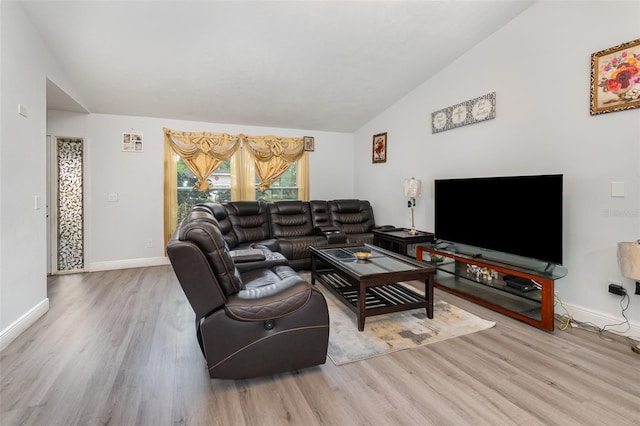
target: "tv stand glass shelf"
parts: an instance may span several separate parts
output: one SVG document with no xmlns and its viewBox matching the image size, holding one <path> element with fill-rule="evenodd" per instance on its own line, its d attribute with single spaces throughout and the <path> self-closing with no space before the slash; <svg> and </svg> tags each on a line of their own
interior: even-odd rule
<svg viewBox="0 0 640 426">
<path fill-rule="evenodd" d="M 434 286 L 547 331 L 554 331 L 554 281 L 567 275 L 568 271 L 564 266 L 528 258 L 466 245 L 440 241 L 436 243 L 419 245 L 416 249 L 416 259 L 436 267 L 435 281 Z"/>
</svg>

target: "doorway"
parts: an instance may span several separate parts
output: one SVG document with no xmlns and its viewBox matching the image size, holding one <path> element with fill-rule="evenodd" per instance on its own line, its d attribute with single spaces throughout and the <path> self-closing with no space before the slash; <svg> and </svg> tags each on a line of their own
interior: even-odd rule
<svg viewBox="0 0 640 426">
<path fill-rule="evenodd" d="M 49 213 L 48 228 L 51 241 L 49 245 L 50 249 L 50 274 L 60 273 L 81 272 L 85 269 L 84 215 L 84 138 L 56 137 L 51 148 L 51 191 L 48 204 Z"/>
</svg>

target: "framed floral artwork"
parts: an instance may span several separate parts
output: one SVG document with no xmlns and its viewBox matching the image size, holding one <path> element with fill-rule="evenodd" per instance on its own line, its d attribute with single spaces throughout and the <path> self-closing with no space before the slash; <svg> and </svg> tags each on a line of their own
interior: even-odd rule
<svg viewBox="0 0 640 426">
<path fill-rule="evenodd" d="M 636 108 L 640 107 L 640 39 L 632 41 L 591 54 L 591 94 L 590 111 L 591 115 Z"/>
<path fill-rule="evenodd" d="M 374 163 L 382 163 L 386 162 L 387 156 L 387 132 L 373 135 L 372 161 Z"/>
</svg>

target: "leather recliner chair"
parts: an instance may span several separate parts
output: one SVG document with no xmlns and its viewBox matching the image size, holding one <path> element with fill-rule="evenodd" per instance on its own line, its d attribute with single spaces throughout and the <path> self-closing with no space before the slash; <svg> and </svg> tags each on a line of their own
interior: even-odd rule
<svg viewBox="0 0 640 426">
<path fill-rule="evenodd" d="M 331 223 L 341 231 L 346 237 L 346 242 L 363 244 L 364 243 L 373 244 L 372 229 L 389 229 L 394 227 L 388 225 L 382 226 L 376 226 L 372 207 L 369 201 L 354 199 L 342 199 L 340 200 L 331 200 L 327 202 Z"/>
<path fill-rule="evenodd" d="M 323 295 L 295 272 L 284 259 L 282 264 L 270 265 L 254 261 L 255 269 L 246 266 L 241 273 L 234 263 L 215 218 L 202 210 L 185 220 L 167 246 L 167 253 L 182 288 L 195 313 L 196 332 L 201 349 L 205 357 L 211 378 L 242 379 L 270 375 L 326 363 L 329 328 L 328 309 Z"/>
<path fill-rule="evenodd" d="M 268 204 L 263 201 L 232 201 L 223 204 L 228 214 L 228 219 L 235 234 L 238 242 L 238 248 L 244 248 L 260 246 L 265 247 L 273 251 L 279 251 L 278 242 L 271 237 L 268 213 Z"/>
<path fill-rule="evenodd" d="M 310 269 L 311 263 L 310 247 L 315 247 L 326 246 L 329 242 L 327 238 L 324 234 L 315 234 L 311 214 L 309 201 L 279 201 L 268 204 L 269 218 L 271 237 L 278 240 L 279 250 L 289 261 L 291 266 L 296 270 L 305 269 Z"/>
</svg>

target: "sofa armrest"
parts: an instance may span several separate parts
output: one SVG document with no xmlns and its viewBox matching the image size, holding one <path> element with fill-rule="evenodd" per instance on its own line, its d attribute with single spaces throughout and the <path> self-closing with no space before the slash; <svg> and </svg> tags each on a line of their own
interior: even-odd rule
<svg viewBox="0 0 640 426">
<path fill-rule="evenodd" d="M 279 252 L 280 250 L 279 244 L 277 240 L 277 239 L 272 238 L 272 239 L 256 241 L 251 243 L 249 247 L 256 249 L 265 249 L 269 250 L 273 252 Z"/>
<path fill-rule="evenodd" d="M 384 231 L 388 231 L 396 229 L 396 227 L 392 225 L 375 225 L 372 229 Z"/>
<path fill-rule="evenodd" d="M 290 276 L 276 283 L 263 286 L 246 288 L 229 297 L 225 304 L 225 310 L 228 316 L 241 321 L 262 321 L 279 318 L 290 314 L 302 308 L 308 301 L 311 296 L 311 285 L 299 276 Z"/>
<path fill-rule="evenodd" d="M 314 233 L 317 235 L 324 235 L 327 233 L 336 232 L 340 232 L 340 228 L 333 226 L 318 226 L 314 227 Z"/>
<path fill-rule="evenodd" d="M 315 234 L 324 236 L 327 240 L 329 244 L 333 244 L 344 243 L 346 242 L 346 235 L 338 228 L 334 226 L 317 226 L 313 229 Z"/>
<path fill-rule="evenodd" d="M 263 250 L 257 249 L 243 249 L 230 251 L 231 257 L 235 264 L 242 263 L 260 261 L 265 261 L 266 257 Z"/>
<path fill-rule="evenodd" d="M 279 252 L 272 252 L 267 249 L 254 249 L 261 252 L 263 256 L 262 260 L 248 260 L 244 262 L 235 263 L 235 266 L 241 274 L 250 271 L 261 269 L 272 268 L 276 266 L 280 266 L 289 265 L 289 262 L 285 256 Z"/>
</svg>

